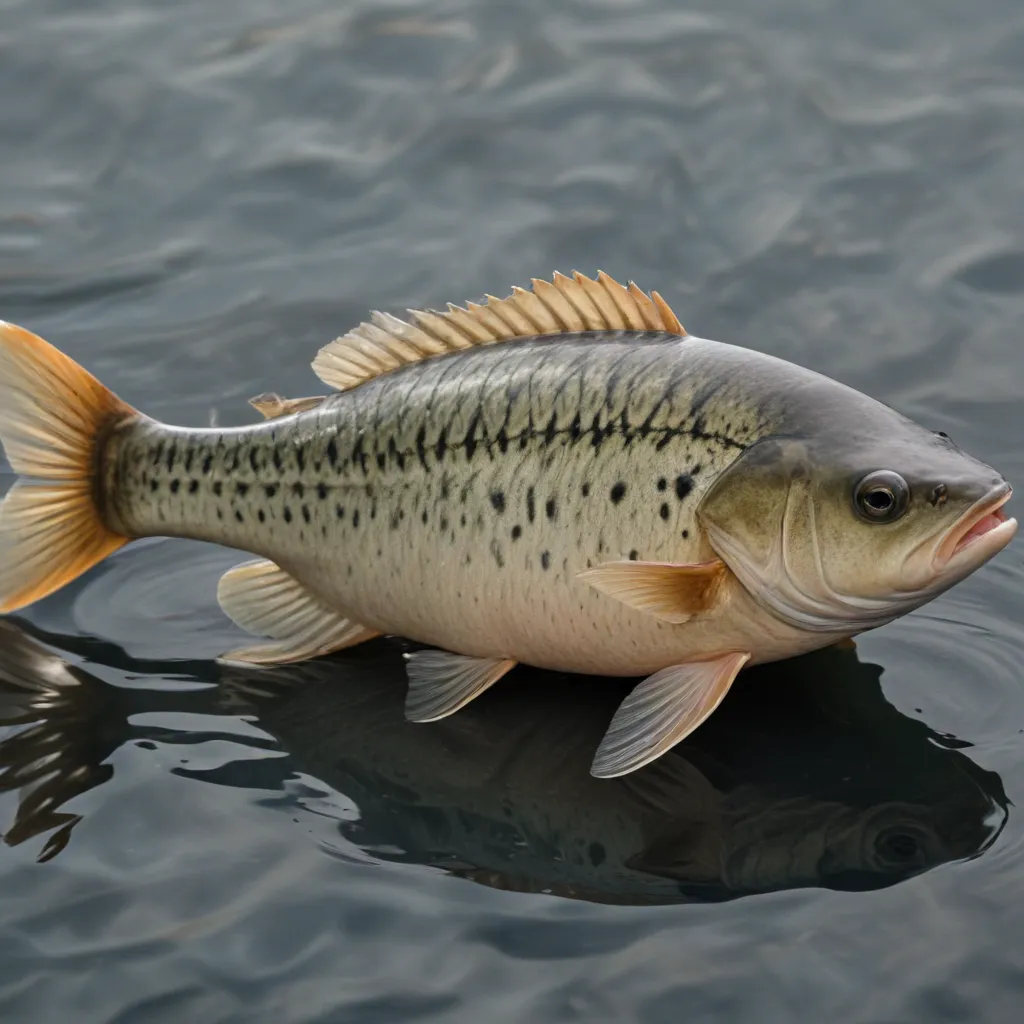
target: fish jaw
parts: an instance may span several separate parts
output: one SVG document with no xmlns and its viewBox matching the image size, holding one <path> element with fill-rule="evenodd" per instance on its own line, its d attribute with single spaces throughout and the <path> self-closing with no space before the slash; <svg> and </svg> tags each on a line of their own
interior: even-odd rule
<svg viewBox="0 0 1024 1024">
<path fill-rule="evenodd" d="M 1006 515 L 1003 508 L 1012 496 L 1012 488 L 1004 483 L 971 507 L 947 534 L 939 546 L 933 560 L 934 569 L 939 579 L 953 581 L 961 579 L 973 572 L 1001 551 L 1012 539 L 1017 531 L 1017 520 Z"/>
</svg>

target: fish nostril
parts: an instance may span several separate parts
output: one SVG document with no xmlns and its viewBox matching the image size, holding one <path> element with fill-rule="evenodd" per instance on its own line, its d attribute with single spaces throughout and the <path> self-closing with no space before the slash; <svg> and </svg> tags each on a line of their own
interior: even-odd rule
<svg viewBox="0 0 1024 1024">
<path fill-rule="evenodd" d="M 948 489 L 946 485 L 940 483 L 933 488 L 929 501 L 932 505 L 937 508 L 941 507 L 947 499 L 948 493 Z"/>
</svg>

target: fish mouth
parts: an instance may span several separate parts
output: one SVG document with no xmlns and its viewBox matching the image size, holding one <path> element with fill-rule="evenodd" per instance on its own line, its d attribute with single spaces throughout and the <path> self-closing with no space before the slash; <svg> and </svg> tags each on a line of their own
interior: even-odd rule
<svg viewBox="0 0 1024 1024">
<path fill-rule="evenodd" d="M 988 495 L 973 506 L 951 530 L 940 546 L 936 558 L 936 567 L 943 570 L 967 564 L 979 565 L 993 556 L 1011 540 L 1017 529 L 1017 520 L 1007 516 L 1003 508 L 1012 495 L 1012 488 L 1004 483 L 992 494 Z"/>
</svg>

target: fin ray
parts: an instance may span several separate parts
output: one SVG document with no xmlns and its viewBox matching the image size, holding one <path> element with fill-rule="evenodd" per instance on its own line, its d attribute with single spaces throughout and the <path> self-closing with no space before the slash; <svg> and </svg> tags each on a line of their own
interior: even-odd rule
<svg viewBox="0 0 1024 1024">
<path fill-rule="evenodd" d="M 78 364 L 38 336 L 19 327 L 0 321 L 0 439 L 13 469 L 26 477 L 47 482 L 43 485 L 20 479 L 0 506 L 0 613 L 12 612 L 45 597 L 69 583 L 131 540 L 107 528 L 96 502 L 97 448 L 110 425 L 138 414 Z"/>
<path fill-rule="evenodd" d="M 656 759 L 691 733 L 718 707 L 739 671 L 752 655 L 744 652 L 733 652 L 715 659 L 667 667 L 643 680 L 620 705 L 596 753 L 591 771 L 595 777 L 609 778 L 627 774 Z"/>
<path fill-rule="evenodd" d="M 688 564 L 624 561 L 604 563 L 578 573 L 578 577 L 603 593 L 620 601 L 628 606 L 674 624 L 684 623 L 697 614 L 710 610 L 716 602 L 721 585 L 728 572 L 723 562 L 717 558 L 709 562 Z"/>
<path fill-rule="evenodd" d="M 222 655 L 220 660 L 266 665 L 302 661 L 362 643 L 381 634 L 348 619 L 327 606 L 290 575 L 269 560 L 261 559 L 239 565 L 225 573 L 219 582 L 217 596 L 223 611 L 238 625 L 249 632 L 266 635 L 276 641 L 238 649 Z"/>
<path fill-rule="evenodd" d="M 407 655 L 407 669 L 409 688 L 406 704 L 406 718 L 413 722 L 430 722 L 449 716 L 488 689 L 516 665 L 516 661 L 509 659 L 471 657 L 438 650 L 423 650 Z"/>
<path fill-rule="evenodd" d="M 269 392 L 252 397 L 247 401 L 266 419 L 273 419 L 313 409 L 326 400 L 326 396 L 313 396 L 291 399 L 286 399 L 275 393 Z"/>
<path fill-rule="evenodd" d="M 449 304 L 447 310 L 410 310 L 408 322 L 375 310 L 369 323 L 364 323 L 320 349 L 313 363 L 313 370 L 325 385 L 344 391 L 407 364 L 460 350 L 530 336 L 544 336 L 577 331 L 658 331 L 686 336 L 686 331 L 658 293 L 645 294 L 631 281 L 627 289 L 602 271 L 593 280 L 576 271 L 571 278 L 556 272 L 551 282 L 534 279 L 530 289 L 515 287 L 509 297 L 503 299 L 488 295 L 484 304 L 468 303 L 463 307 Z"/>
</svg>

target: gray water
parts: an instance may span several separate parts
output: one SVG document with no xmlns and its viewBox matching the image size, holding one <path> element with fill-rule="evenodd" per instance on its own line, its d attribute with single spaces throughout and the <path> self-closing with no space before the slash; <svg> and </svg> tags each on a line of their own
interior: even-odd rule
<svg viewBox="0 0 1024 1024">
<path fill-rule="evenodd" d="M 1017 1021 L 1024 990 L 1024 827 L 1015 807 L 1024 791 L 1023 578 L 1020 542 L 935 603 L 842 649 L 749 672 L 708 725 L 650 769 L 604 784 L 587 776 L 589 757 L 622 691 L 618 684 L 527 673 L 436 727 L 404 725 L 401 644 L 384 640 L 319 663 L 257 675 L 217 667 L 212 657 L 240 638 L 215 605 L 216 579 L 239 555 L 203 544 L 158 540 L 133 545 L 59 595 L 0 625 L 0 1020 L 11 1021 L 387 1024 L 391 1022 L 862 1022 Z M 317 394 L 309 362 L 318 347 L 367 313 L 477 298 L 558 270 L 604 271 L 662 291 L 692 332 L 761 349 L 832 375 L 943 431 L 1024 487 L 1024 354 L 1024 8 L 1012 0 L 825 0 L 329 2 L 325 0 L 0 0 L 0 315 L 52 339 L 146 413 L 180 424 L 248 423 L 252 393 Z"/>
</svg>

